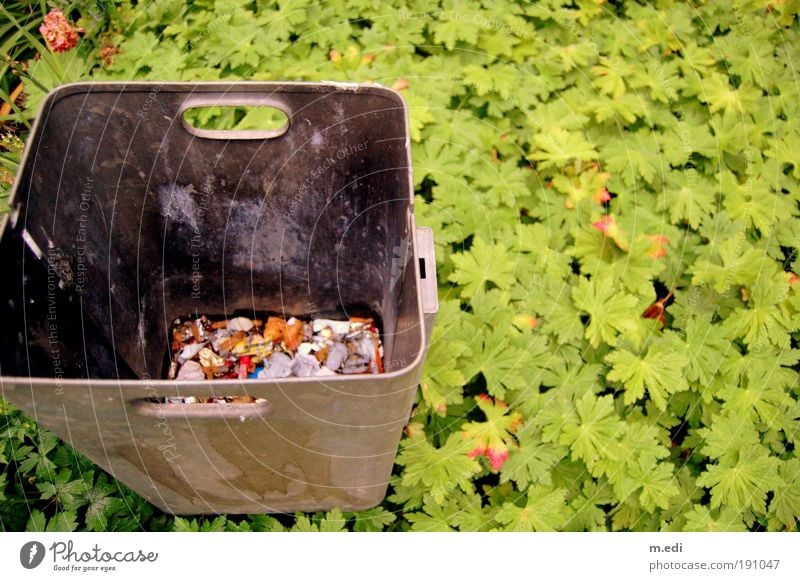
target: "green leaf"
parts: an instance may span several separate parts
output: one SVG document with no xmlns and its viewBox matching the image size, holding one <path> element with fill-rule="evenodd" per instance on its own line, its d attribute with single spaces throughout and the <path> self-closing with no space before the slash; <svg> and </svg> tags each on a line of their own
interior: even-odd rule
<svg viewBox="0 0 800 581">
<path fill-rule="evenodd" d="M 673 466 L 667 462 L 653 463 L 643 459 L 638 462 L 629 463 L 625 476 L 621 479 L 620 488 L 624 490 L 629 494 L 635 491 L 639 492 L 639 501 L 644 510 L 652 512 L 658 508 L 665 509 L 669 507 L 670 500 L 680 493 L 675 481 Z"/>
<path fill-rule="evenodd" d="M 479 371 L 486 380 L 487 390 L 491 395 L 502 398 L 507 397 L 507 390 L 520 390 L 537 386 L 541 376 L 540 371 L 552 357 L 547 337 L 539 335 L 532 338 L 513 329 L 508 329 L 509 322 L 505 329 L 499 328 L 485 335 L 482 345 L 473 347 L 470 356 L 464 358 L 462 364 L 467 377 L 474 377 Z"/>
<path fill-rule="evenodd" d="M 39 477 L 51 476 L 56 467 L 53 461 L 48 458 L 48 454 L 55 448 L 59 441 L 57 437 L 52 435 L 43 435 L 38 443 L 38 449 L 29 453 L 26 459 L 20 463 L 19 470 L 23 473 L 28 473 L 33 472 Z M 15 452 L 16 457 L 19 458 L 20 449 Z"/>
<path fill-rule="evenodd" d="M 505 162 L 496 168 L 492 167 L 477 173 L 474 184 L 485 191 L 481 199 L 486 199 L 490 205 L 495 206 L 502 204 L 515 208 L 517 198 L 528 194 L 527 173 L 513 163 Z"/>
<path fill-rule="evenodd" d="M 701 474 L 697 480 L 697 485 L 712 489 L 710 508 L 718 508 L 723 505 L 736 511 L 750 509 L 759 514 L 766 514 L 766 498 L 768 493 L 782 486 L 783 482 L 777 473 L 779 464 L 777 459 L 769 455 L 768 451 L 761 445 L 753 445 L 741 449 L 738 461 L 731 465 L 717 464 L 709 466 L 705 472 Z"/>
<path fill-rule="evenodd" d="M 685 367 L 690 363 L 683 351 L 682 343 L 673 344 L 664 340 L 651 344 L 644 355 L 640 352 L 635 353 L 625 349 L 618 349 L 609 353 L 605 360 L 613 366 L 607 376 L 607 380 L 621 382 L 625 388 L 624 403 L 630 404 L 645 396 L 645 387 L 649 396 L 660 410 L 666 410 L 667 400 L 671 394 L 688 388 L 685 376 Z"/>
<path fill-rule="evenodd" d="M 393 513 L 389 512 L 382 508 L 378 507 L 368 510 L 355 513 L 355 521 L 354 530 L 357 532 L 377 532 L 385 529 L 397 520 L 397 516 Z"/>
<path fill-rule="evenodd" d="M 466 381 L 461 369 L 462 358 L 470 353 L 469 343 L 474 340 L 475 330 L 469 318 L 462 310 L 458 301 L 441 301 L 436 325 L 432 334 L 420 382 L 421 393 L 426 403 L 438 413 L 442 414 L 446 412 L 448 405 L 458 404 L 463 400 L 462 387 Z"/>
<path fill-rule="evenodd" d="M 636 71 L 631 67 L 622 59 L 617 59 L 601 56 L 598 65 L 592 67 L 591 72 L 596 78 L 593 83 L 601 92 L 613 98 L 618 98 L 626 93 L 625 75 Z"/>
<path fill-rule="evenodd" d="M 779 475 L 783 483 L 775 489 L 774 495 L 770 505 L 770 510 L 788 530 L 796 526 L 798 517 L 800 514 L 800 487 L 797 485 L 800 480 L 800 460 L 796 458 L 792 458 L 788 460 L 780 462 L 779 469 Z"/>
<path fill-rule="evenodd" d="M 665 183 L 659 197 L 658 210 L 668 212 L 670 219 L 673 223 L 687 223 L 691 228 L 695 229 L 714 212 L 716 199 L 720 186 L 713 180 L 699 173 L 695 168 L 683 170 L 671 170 L 667 173 Z"/>
<path fill-rule="evenodd" d="M 78 527 L 77 516 L 74 511 L 61 511 L 63 512 L 58 512 L 48 520 L 45 532 L 51 533 L 54 532 L 71 532 L 76 531 Z"/>
<path fill-rule="evenodd" d="M 88 530 L 102 532 L 108 530 L 110 516 L 119 505 L 119 500 L 105 496 L 98 497 L 90 497 L 85 517 Z"/>
<path fill-rule="evenodd" d="M 779 162 L 782 168 L 791 168 L 793 177 L 800 181 L 800 133 L 796 132 L 788 132 L 788 133 L 774 140 L 770 140 L 770 144 L 764 151 L 765 156 L 772 158 Z"/>
<path fill-rule="evenodd" d="M 47 520 L 44 514 L 38 509 L 31 510 L 30 516 L 26 525 L 26 531 L 31 532 L 45 532 L 47 524 Z"/>
<path fill-rule="evenodd" d="M 787 296 L 788 284 L 785 280 L 769 281 L 764 278 L 759 278 L 753 289 L 752 296 L 746 307 L 737 308 L 729 319 L 724 324 L 727 329 L 752 349 L 757 349 L 769 344 L 785 349 L 790 346 L 789 332 L 793 329 L 794 325 L 790 318 L 778 306 Z"/>
<path fill-rule="evenodd" d="M 701 386 L 706 387 L 710 386 L 715 376 L 719 373 L 726 352 L 734 348 L 719 325 L 712 325 L 708 317 L 698 317 L 690 320 L 686 327 L 686 352 L 689 357 L 689 363 L 686 372 L 687 379 L 694 382 L 699 382 Z"/>
<path fill-rule="evenodd" d="M 792 213 L 795 208 L 794 204 L 787 200 L 780 194 L 774 194 L 771 190 L 769 177 L 764 175 L 759 171 L 751 169 L 744 179 L 740 179 L 729 171 L 723 172 L 719 178 L 723 194 L 722 200 L 725 208 L 732 219 L 739 220 L 749 228 L 755 228 L 763 234 L 769 233 L 776 223 Z"/>
<path fill-rule="evenodd" d="M 471 3 L 455 0 L 450 11 L 441 12 L 441 18 L 432 24 L 434 42 L 442 44 L 448 49 L 454 49 L 459 40 L 471 44 L 475 44 L 478 40 L 480 29 L 476 15 L 472 9 L 468 7 Z"/>
<path fill-rule="evenodd" d="M 109 530 L 109 519 L 114 517 L 116 512 L 124 506 L 121 500 L 113 496 L 116 491 L 115 487 L 108 484 L 105 475 L 101 474 L 94 483 L 94 474 L 90 472 L 84 475 L 83 479 L 86 485 L 82 495 L 87 505 L 85 518 L 88 530 L 99 531 Z"/>
<path fill-rule="evenodd" d="M 572 291 L 572 299 L 577 307 L 589 315 L 590 320 L 585 332 L 586 337 L 594 347 L 600 346 L 601 341 L 611 345 L 616 345 L 618 333 L 623 333 L 635 329 L 637 320 L 640 314 L 635 311 L 638 302 L 635 297 L 619 291 L 609 277 L 601 277 L 590 280 L 582 277 Z"/>
<path fill-rule="evenodd" d="M 334 508 L 325 515 L 323 519 L 319 523 L 319 528 L 320 532 L 335 532 L 346 531 L 345 524 L 346 526 L 346 520 L 341 512 L 338 508 Z"/>
<path fill-rule="evenodd" d="M 714 417 L 708 422 L 709 428 L 698 429 L 698 433 L 705 441 L 702 452 L 712 458 L 728 464 L 735 463 L 740 450 L 759 444 L 760 440 L 758 433 L 749 419 L 745 416 L 739 415 L 738 410 L 737 413 L 722 417 Z"/>
<path fill-rule="evenodd" d="M 604 168 L 614 174 L 620 174 L 628 186 L 633 187 L 637 181 L 637 175 L 649 183 L 654 183 L 656 176 L 661 176 L 669 167 L 662 155 L 658 142 L 649 131 L 638 131 L 633 133 L 626 133 L 622 136 L 608 139 L 600 148 L 600 157 Z"/>
<path fill-rule="evenodd" d="M 176 517 L 174 520 L 173 531 L 178 532 L 199 532 L 200 526 L 196 519 L 188 519 L 181 517 Z"/>
<path fill-rule="evenodd" d="M 567 448 L 542 441 L 539 435 L 534 435 L 534 428 L 528 427 L 522 429 L 518 436 L 519 442 L 519 449 L 514 451 L 502 468 L 500 482 L 514 481 L 521 490 L 532 484 L 540 483 L 546 486 L 551 484 L 551 470 L 567 454 Z"/>
<path fill-rule="evenodd" d="M 744 532 L 748 530 L 743 523 L 741 513 L 729 508 L 724 508 L 718 511 L 710 511 L 707 507 L 695 505 L 686 515 L 686 523 L 682 530 L 686 532 Z"/>
<path fill-rule="evenodd" d="M 404 467 L 401 482 L 403 487 L 412 487 L 422 490 L 435 504 L 441 504 L 447 499 L 447 494 L 457 488 L 467 491 L 472 490 L 471 477 L 482 470 L 477 461 L 467 456 L 471 449 L 471 442 L 463 440 L 460 434 L 456 433 L 450 436 L 442 447 L 436 448 L 423 438 L 407 439 L 395 463 Z"/>
<path fill-rule="evenodd" d="M 583 336 L 585 331 L 581 318 L 581 312 L 572 299 L 570 293 L 570 287 L 565 284 L 548 281 L 547 287 L 540 303 L 534 306 L 537 312 L 543 320 L 542 331 L 553 334 L 564 344 L 570 343 Z"/>
<path fill-rule="evenodd" d="M 460 531 L 469 532 L 486 532 L 492 530 L 496 525 L 494 518 L 499 509 L 494 506 L 483 506 L 482 496 L 474 494 L 459 493 L 454 500 L 460 509 L 451 517 L 450 521 L 456 525 Z"/>
<path fill-rule="evenodd" d="M 590 161 L 597 159 L 598 155 L 596 148 L 580 133 L 555 127 L 546 133 L 539 133 L 534 136 L 533 143 L 536 149 L 527 157 L 536 162 L 539 169 L 561 166 L 573 160 Z"/>
<path fill-rule="evenodd" d="M 743 86 L 738 89 L 732 87 L 727 76 L 718 73 L 714 73 L 707 78 L 703 79 L 702 91 L 699 95 L 701 101 L 708 102 L 711 114 L 721 110 L 725 116 L 735 118 L 751 108 L 761 97 L 761 91 L 754 88 Z"/>
<path fill-rule="evenodd" d="M 468 298 L 480 289 L 484 289 L 487 282 L 493 283 L 502 289 L 512 284 L 514 277 L 515 263 L 506 247 L 501 243 L 487 243 L 482 238 L 476 237 L 469 251 L 452 257 L 456 270 L 448 279 L 461 286 L 461 296 Z"/>
<path fill-rule="evenodd" d="M 79 498 L 85 487 L 83 480 L 72 480 L 72 474 L 70 470 L 61 470 L 54 478 L 52 482 L 47 482 L 37 483 L 37 487 L 41 493 L 41 499 L 47 499 L 56 498 L 61 506 L 67 509 L 73 509 L 83 504 L 83 501 Z"/>
<path fill-rule="evenodd" d="M 609 486 L 599 486 L 592 481 L 585 481 L 581 493 L 569 501 L 569 506 L 573 514 L 561 530 L 580 532 L 606 530 L 606 515 L 602 505 L 613 503 L 615 499 L 609 492 Z"/>
<path fill-rule="evenodd" d="M 265 515 L 252 515 L 248 517 L 248 521 L 242 521 L 248 524 L 250 529 L 254 531 L 279 532 L 285 532 L 286 528 L 275 518 Z M 229 530 L 231 526 L 236 524 L 229 520 L 226 524 L 226 530 Z"/>
<path fill-rule="evenodd" d="M 710 284 L 717 293 L 724 294 L 731 292 L 735 285 L 749 286 L 756 280 L 764 267 L 764 251 L 754 247 L 748 243 L 740 223 L 732 223 L 731 232 L 721 232 L 717 225 L 709 234 L 709 238 L 714 240 L 714 244 L 708 245 L 701 256 L 687 270 L 692 276 L 692 284 L 701 285 L 705 283 Z"/>
<path fill-rule="evenodd" d="M 495 516 L 496 520 L 506 526 L 504 530 L 516 532 L 543 532 L 559 530 L 568 520 L 570 512 L 565 500 L 566 494 L 563 489 L 550 489 L 536 484 L 527 490 L 527 505 L 521 507 L 511 503 L 504 503 L 502 510 Z"/>
<path fill-rule="evenodd" d="M 417 187 L 424 179 L 428 177 L 439 182 L 448 180 L 460 175 L 463 167 L 464 152 L 442 140 L 433 138 L 424 140 L 422 145 L 412 149 L 415 181 Z"/>
<path fill-rule="evenodd" d="M 207 518 L 193 519 L 187 519 L 180 517 L 175 518 L 173 526 L 173 531 L 178 532 L 223 532 L 225 529 L 226 517 L 220 516 L 212 520 Z"/>
<path fill-rule="evenodd" d="M 457 504 L 451 501 L 444 504 L 430 501 L 426 499 L 423 512 L 413 512 L 406 515 L 406 517 L 412 526 L 410 530 L 422 532 L 449 532 L 455 530 L 451 524 L 456 516 L 461 512 Z"/>
<path fill-rule="evenodd" d="M 587 393 L 575 404 L 579 420 L 568 418 L 564 420 L 564 427 L 558 443 L 570 446 L 573 459 L 582 460 L 590 467 L 602 457 L 607 456 L 616 440 L 623 433 L 624 425 L 615 414 L 613 400 L 611 396 L 598 397 L 591 393 Z"/>
<path fill-rule="evenodd" d="M 295 523 L 291 530 L 291 531 L 296 532 L 319 532 L 319 528 L 308 516 L 301 513 L 295 513 Z"/>
</svg>

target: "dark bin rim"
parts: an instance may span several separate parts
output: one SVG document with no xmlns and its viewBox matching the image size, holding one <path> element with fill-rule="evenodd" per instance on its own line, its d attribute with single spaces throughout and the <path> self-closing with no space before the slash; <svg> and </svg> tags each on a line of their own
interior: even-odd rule
<svg viewBox="0 0 800 581">
<path fill-rule="evenodd" d="M 272 91 L 330 93 L 336 90 L 347 93 L 365 93 L 376 94 L 391 99 L 403 110 L 406 139 L 405 146 L 409 167 L 413 170 L 411 162 L 410 129 L 407 104 L 399 91 L 376 83 L 358 83 L 331 81 L 308 82 L 288 81 L 216 81 L 202 82 L 170 81 L 166 82 L 154 81 L 139 82 L 101 81 L 93 82 L 79 81 L 60 85 L 49 92 L 40 104 L 19 164 L 20 169 L 24 167 L 30 154 L 29 144 L 38 138 L 41 128 L 43 115 L 59 100 L 74 95 L 90 92 L 115 92 L 140 90 L 144 92 L 186 92 L 186 89 L 195 89 L 198 94 L 207 93 L 220 93 L 267 90 Z M 15 180 L 8 197 L 7 204 L 13 209 L 0 222 L 0 236 L 4 231 L 6 218 L 14 213 L 13 205 L 16 201 L 19 182 Z M 413 181 L 410 170 L 409 175 L 409 204 L 414 207 Z M 186 108 L 181 108 L 180 113 L 184 112 Z"/>
</svg>

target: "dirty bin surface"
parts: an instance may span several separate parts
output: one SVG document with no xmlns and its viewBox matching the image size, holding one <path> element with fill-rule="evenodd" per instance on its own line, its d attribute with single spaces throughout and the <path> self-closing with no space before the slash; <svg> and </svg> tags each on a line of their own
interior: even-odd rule
<svg viewBox="0 0 800 581">
<path fill-rule="evenodd" d="M 397 93 L 377 86 L 289 83 L 133 84 L 69 84 L 51 93 L 37 119 L 11 203 L 12 214 L 3 220 L 0 250 L 5 272 L 1 310 L 6 325 L 0 357 L 2 395 L 163 510 L 179 514 L 280 512 L 369 508 L 383 499 L 402 429 L 408 419 L 436 306 L 431 231 L 414 227 L 406 108 Z M 382 343 L 382 373 L 301 377 L 169 381 L 171 325 L 179 317 L 255 318 L 265 313 L 288 318 L 347 320 L 353 317 L 373 317 Z M 287 113 L 288 126 L 274 132 L 203 131 L 186 124 L 183 112 L 196 106 L 272 106 Z M 217 399 L 219 404 L 201 406 L 178 402 Z"/>
</svg>

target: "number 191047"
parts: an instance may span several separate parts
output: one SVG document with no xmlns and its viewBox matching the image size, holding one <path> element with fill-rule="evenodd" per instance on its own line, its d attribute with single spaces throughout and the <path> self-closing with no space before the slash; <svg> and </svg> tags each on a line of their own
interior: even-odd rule
<svg viewBox="0 0 800 581">
<path fill-rule="evenodd" d="M 748 570 L 761 570 L 772 569 L 777 570 L 780 562 L 780 559 L 739 559 L 738 562 L 741 569 Z"/>
</svg>

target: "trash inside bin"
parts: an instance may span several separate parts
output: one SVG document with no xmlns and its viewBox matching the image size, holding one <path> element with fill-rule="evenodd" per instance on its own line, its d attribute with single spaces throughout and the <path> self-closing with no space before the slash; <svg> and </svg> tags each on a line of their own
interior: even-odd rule
<svg viewBox="0 0 800 581">
<path fill-rule="evenodd" d="M 268 316 L 266 320 L 241 316 L 212 322 L 205 315 L 174 320 L 172 331 L 172 356 L 167 375 L 168 379 L 259 379 L 289 377 L 318 377 L 342 374 L 383 373 L 383 349 L 378 330 L 373 319 L 358 317 L 343 321 L 322 319 L 303 321 L 292 317 L 288 321 L 279 316 Z"/>
<path fill-rule="evenodd" d="M 1 394 L 158 507 L 176 514 L 294 512 L 331 509 L 358 510 L 376 505 L 384 497 L 402 430 L 408 419 L 437 307 L 432 234 L 414 223 L 407 113 L 399 94 L 379 86 L 326 83 L 101 83 L 65 85 L 49 95 L 32 131 L 10 203 L 13 212 L 0 223 L 0 257 L 4 271 L 0 309 L 5 325 L 0 352 Z M 183 120 L 187 109 L 205 106 L 270 106 L 285 112 L 290 121 L 280 130 L 199 130 Z M 176 345 L 175 334 L 210 331 L 222 322 L 247 348 L 234 356 L 198 336 Z"/>
</svg>

